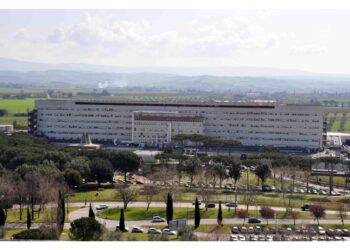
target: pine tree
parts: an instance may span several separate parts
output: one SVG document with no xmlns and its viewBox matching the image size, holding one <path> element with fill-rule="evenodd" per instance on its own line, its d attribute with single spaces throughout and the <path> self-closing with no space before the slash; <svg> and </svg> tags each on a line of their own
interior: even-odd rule
<svg viewBox="0 0 350 250">
<path fill-rule="evenodd" d="M 219 205 L 218 212 L 217 221 L 218 225 L 222 226 L 220 225 L 222 225 L 222 221 L 223 219 L 222 214 L 221 201 L 219 201 Z"/>
<path fill-rule="evenodd" d="M 195 228 L 198 228 L 200 224 L 201 215 L 200 214 L 199 202 L 197 197 L 196 196 L 195 207 L 195 213 L 194 218 Z"/>
<path fill-rule="evenodd" d="M 29 230 L 31 227 L 31 221 L 32 223 L 31 217 L 30 210 L 28 206 L 27 209 L 27 229 Z"/>
<path fill-rule="evenodd" d="M 95 218 L 95 214 L 92 208 L 91 202 L 90 201 L 89 214 L 90 219 L 91 218 Z"/>
<path fill-rule="evenodd" d="M 167 199 L 166 209 L 167 221 L 168 225 L 170 221 L 173 220 L 173 203 L 172 196 L 169 192 L 168 194 Z"/>
<path fill-rule="evenodd" d="M 59 191 L 58 196 L 57 213 L 57 221 L 56 219 L 57 227 L 57 239 L 58 239 L 62 232 L 64 227 L 65 217 L 65 203 L 64 196 L 63 196 L 61 191 Z"/>
<path fill-rule="evenodd" d="M 119 229 L 123 232 L 124 232 L 126 228 L 125 227 L 125 222 L 124 213 L 124 209 L 121 209 L 120 217 L 119 222 Z"/>
<path fill-rule="evenodd" d="M 6 216 L 5 212 L 1 207 L 0 210 L 0 226 L 4 226 L 6 221 Z"/>
</svg>

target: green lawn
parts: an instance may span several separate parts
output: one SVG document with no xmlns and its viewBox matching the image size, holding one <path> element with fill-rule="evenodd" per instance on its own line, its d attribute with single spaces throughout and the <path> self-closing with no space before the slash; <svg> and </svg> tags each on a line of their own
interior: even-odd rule
<svg viewBox="0 0 350 250">
<path fill-rule="evenodd" d="M 26 223 L 26 209 L 24 209 L 22 217 L 22 220 L 20 220 L 20 218 L 19 209 L 9 209 L 7 214 L 7 218 L 6 222 L 9 223 Z M 39 215 L 37 211 L 35 211 L 35 214 L 33 223 L 35 223 L 44 222 L 48 217 L 51 213 L 53 208 L 47 208 L 40 213 L 40 217 L 38 217 Z M 81 208 L 82 207 L 69 207 L 69 212 L 72 212 Z M 66 215 L 66 222 L 68 222 L 68 219 Z"/>
<path fill-rule="evenodd" d="M 125 212 L 125 220 L 151 220 L 153 216 L 157 216 L 166 217 L 166 211 L 165 207 L 151 207 L 147 212 L 146 207 L 129 207 Z M 181 219 L 185 218 L 192 219 L 194 218 L 194 208 L 182 208 L 174 207 L 174 219 Z M 120 212 L 121 208 L 111 208 L 98 212 L 97 215 L 102 218 L 106 219 L 115 220 L 119 220 Z M 217 218 L 218 211 L 217 207 L 213 209 L 209 209 L 206 211 L 205 209 L 201 209 L 201 217 L 213 219 Z M 229 210 L 229 209 L 223 206 L 223 218 L 231 218 L 235 217 L 234 209 Z M 276 215 L 277 219 L 292 218 L 286 215 L 285 211 L 276 211 Z M 300 212 L 300 219 L 311 219 L 314 217 L 308 212 Z M 259 210 L 249 210 L 249 217 L 260 217 Z M 334 214 L 327 214 L 325 218 L 328 219 L 334 219 L 339 218 Z"/>
<path fill-rule="evenodd" d="M 8 111 L 9 115 L 16 113 L 25 113 L 29 111 L 33 110 L 35 103 L 36 98 L 30 98 L 26 99 L 0 99 L 0 109 L 5 109 Z"/>
</svg>

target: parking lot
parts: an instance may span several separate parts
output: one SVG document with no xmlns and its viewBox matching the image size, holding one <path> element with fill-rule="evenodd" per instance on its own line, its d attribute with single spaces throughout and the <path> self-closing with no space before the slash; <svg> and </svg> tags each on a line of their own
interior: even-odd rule
<svg viewBox="0 0 350 250">
<path fill-rule="evenodd" d="M 283 227 L 279 228 L 269 227 L 252 226 L 248 227 L 244 226 L 235 226 L 231 228 L 232 233 L 227 240 L 236 241 L 349 241 L 350 232 L 346 229 L 328 229 L 326 230 L 322 227 L 308 226 L 310 227 Z"/>
</svg>

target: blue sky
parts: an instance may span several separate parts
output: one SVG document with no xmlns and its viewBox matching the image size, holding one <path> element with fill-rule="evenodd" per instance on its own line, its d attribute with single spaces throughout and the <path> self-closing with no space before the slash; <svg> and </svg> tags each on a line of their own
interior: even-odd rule
<svg viewBox="0 0 350 250">
<path fill-rule="evenodd" d="M 346 59 L 350 57 L 350 38 L 349 34 L 350 10 L 290 10 L 105 10 L 0 10 L 0 57 L 4 57 L 30 61 L 52 63 L 84 63 L 123 66 L 209 67 L 226 66 L 246 66 L 296 69 L 324 73 L 338 73 L 349 74 L 350 66 Z"/>
</svg>

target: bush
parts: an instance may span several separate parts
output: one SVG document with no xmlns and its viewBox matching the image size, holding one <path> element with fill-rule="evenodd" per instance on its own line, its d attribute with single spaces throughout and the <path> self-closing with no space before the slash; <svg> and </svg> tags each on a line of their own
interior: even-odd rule
<svg viewBox="0 0 350 250">
<path fill-rule="evenodd" d="M 55 238 L 49 233 L 43 231 L 39 229 L 28 229 L 30 230 L 25 230 L 13 235 L 13 238 L 19 240 L 19 239 L 24 240 L 55 240 Z"/>
<path fill-rule="evenodd" d="M 73 221 L 71 224 L 71 229 L 70 227 L 69 235 L 72 240 L 85 241 L 93 241 L 100 240 L 103 234 L 103 229 L 101 224 L 93 218 L 89 217 L 85 217 Z"/>
</svg>

